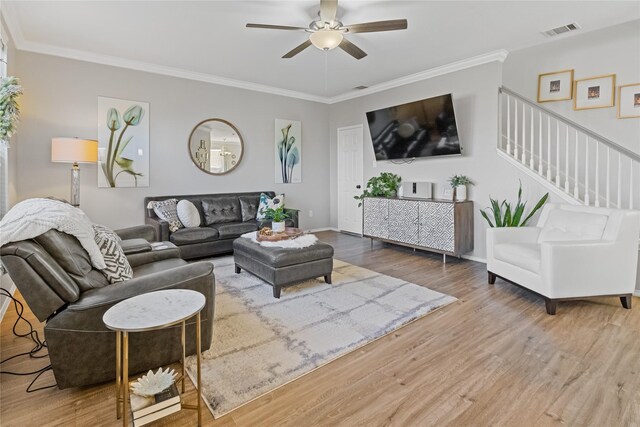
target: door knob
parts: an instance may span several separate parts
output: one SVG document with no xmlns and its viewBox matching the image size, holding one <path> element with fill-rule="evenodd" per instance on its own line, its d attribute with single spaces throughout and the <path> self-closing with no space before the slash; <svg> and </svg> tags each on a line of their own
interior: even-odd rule
<svg viewBox="0 0 640 427">
<path fill-rule="evenodd" d="M 356 189 L 361 189 L 361 185 L 356 185 Z"/>
</svg>

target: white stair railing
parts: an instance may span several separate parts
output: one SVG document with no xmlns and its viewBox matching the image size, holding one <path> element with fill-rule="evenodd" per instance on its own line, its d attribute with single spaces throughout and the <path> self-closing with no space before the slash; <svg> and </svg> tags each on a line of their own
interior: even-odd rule
<svg viewBox="0 0 640 427">
<path fill-rule="evenodd" d="M 588 205 L 630 209 L 640 209 L 640 155 L 631 151 L 588 129 L 504 87 L 499 88 L 499 137 L 498 148 L 499 152 L 561 192 L 573 202 Z"/>
</svg>

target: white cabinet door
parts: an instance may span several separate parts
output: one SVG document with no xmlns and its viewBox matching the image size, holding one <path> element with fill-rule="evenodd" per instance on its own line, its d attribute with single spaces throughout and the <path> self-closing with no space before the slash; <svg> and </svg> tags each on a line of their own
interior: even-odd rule
<svg viewBox="0 0 640 427">
<path fill-rule="evenodd" d="M 419 201 L 393 199 L 389 201 L 388 209 L 389 213 L 389 239 L 396 241 L 415 245 L 419 244 L 418 231 Z"/>
<path fill-rule="evenodd" d="M 388 200 L 375 198 L 364 198 L 364 223 L 363 227 L 364 235 L 386 239 L 388 239 Z"/>
<path fill-rule="evenodd" d="M 454 204 L 450 203 L 424 202 L 419 202 L 419 245 L 432 248 L 443 251 L 454 252 L 455 247 L 454 242 L 455 233 L 454 226 Z"/>
</svg>

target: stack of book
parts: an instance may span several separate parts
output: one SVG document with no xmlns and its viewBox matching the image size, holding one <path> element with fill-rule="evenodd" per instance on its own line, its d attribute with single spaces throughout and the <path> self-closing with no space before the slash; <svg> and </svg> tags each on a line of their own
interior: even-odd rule
<svg viewBox="0 0 640 427">
<path fill-rule="evenodd" d="M 151 397 L 140 396 L 132 393 L 130 395 L 130 405 L 132 413 L 133 425 L 135 427 L 143 426 L 151 422 L 174 413 L 180 411 L 181 407 L 180 395 L 174 382 L 172 385 L 163 391 Z"/>
</svg>

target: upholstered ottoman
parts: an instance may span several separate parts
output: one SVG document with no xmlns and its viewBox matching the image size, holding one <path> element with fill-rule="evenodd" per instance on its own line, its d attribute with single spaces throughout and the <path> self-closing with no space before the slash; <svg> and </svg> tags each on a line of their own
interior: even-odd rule
<svg viewBox="0 0 640 427">
<path fill-rule="evenodd" d="M 275 298 L 280 298 L 281 288 L 293 285 L 298 282 L 318 277 L 324 276 L 325 282 L 331 284 L 331 275 L 333 267 L 333 247 L 325 243 L 317 242 L 309 247 L 292 249 L 288 248 L 264 247 L 248 238 L 238 238 L 233 243 L 235 272 L 240 273 L 242 269 L 268 282 L 273 288 L 273 294 Z"/>
</svg>

